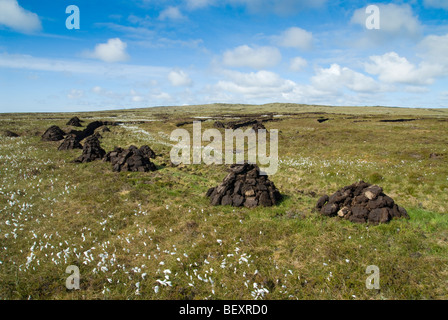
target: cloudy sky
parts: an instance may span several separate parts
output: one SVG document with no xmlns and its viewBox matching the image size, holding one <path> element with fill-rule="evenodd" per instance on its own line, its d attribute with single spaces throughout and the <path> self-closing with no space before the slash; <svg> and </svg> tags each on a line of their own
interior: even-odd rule
<svg viewBox="0 0 448 320">
<path fill-rule="evenodd" d="M 336 105 L 377 105 L 411 107 L 448 107 L 448 0 L 380 1 L 334 0 L 120 0 L 114 1 L 94 0 L 37 1 L 29 0 L 0 0 L 0 112 L 83 111 L 173 105 L 188 105 L 220 102 L 257 104 L 277 102 Z M 372 15 L 365 10 L 370 4 L 379 7 L 379 29 L 368 29 L 365 22 Z M 67 20 L 71 26 L 75 22 L 65 10 L 71 5 L 79 7 L 79 29 L 67 29 Z"/>
</svg>

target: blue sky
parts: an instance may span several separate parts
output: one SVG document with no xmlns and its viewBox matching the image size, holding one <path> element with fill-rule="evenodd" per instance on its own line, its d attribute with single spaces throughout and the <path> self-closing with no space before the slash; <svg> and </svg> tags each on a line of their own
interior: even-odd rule
<svg viewBox="0 0 448 320">
<path fill-rule="evenodd" d="M 103 1 L 71 0 L 59 1 L 0 0 L 0 112 L 28 112 L 81 111 L 212 103 L 216 102 L 257 104 L 277 102 L 336 105 L 377 105 L 411 107 L 448 107 L 448 0 L 381 1 L 329 0 L 136 0 Z M 80 29 L 66 29 L 66 19 L 71 15 L 66 13 L 68 5 L 76 5 L 80 12 Z M 379 29 L 368 30 L 365 23 L 369 16 L 365 8 L 375 4 L 379 10 Z"/>
</svg>

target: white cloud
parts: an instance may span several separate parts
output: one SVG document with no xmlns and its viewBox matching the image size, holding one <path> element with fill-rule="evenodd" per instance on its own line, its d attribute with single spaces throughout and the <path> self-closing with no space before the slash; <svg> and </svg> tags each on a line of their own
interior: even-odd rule
<svg viewBox="0 0 448 320">
<path fill-rule="evenodd" d="M 135 102 L 142 102 L 144 99 L 144 97 L 140 96 L 132 96 L 132 101 Z"/>
<path fill-rule="evenodd" d="M 357 97 L 360 95 L 371 96 L 370 92 L 362 92 L 378 88 L 378 85 L 374 85 L 374 80 L 350 70 L 337 66 L 339 74 L 333 75 L 327 75 L 335 70 L 322 69 L 318 71 L 312 84 L 300 84 L 288 79 L 284 79 L 280 75 L 273 72 L 262 70 L 257 72 L 245 73 L 228 70 L 224 70 L 223 75 L 228 79 L 219 81 L 215 85 L 210 87 L 208 91 L 209 97 L 207 97 L 207 101 L 222 101 L 240 103 L 259 103 L 282 102 L 311 103 L 349 105 L 354 105 Z M 348 93 L 342 91 L 345 87 L 361 91 L 349 96 Z"/>
<path fill-rule="evenodd" d="M 440 98 L 443 100 L 448 100 L 448 91 L 443 91 L 439 93 Z"/>
<path fill-rule="evenodd" d="M 262 70 L 255 72 L 246 73 L 235 71 L 227 70 L 223 72 L 226 76 L 239 85 L 247 87 L 275 87 L 279 85 L 283 85 L 286 81 L 279 76 L 279 75 L 275 73 L 270 71 Z"/>
<path fill-rule="evenodd" d="M 125 61 L 129 59 L 129 57 L 126 51 L 127 44 L 118 38 L 108 39 L 107 43 L 103 43 L 97 44 L 92 52 L 84 52 L 84 56 L 101 60 L 105 62 L 116 62 Z"/>
<path fill-rule="evenodd" d="M 418 37 L 421 33 L 422 26 L 417 16 L 414 15 L 411 6 L 407 5 L 385 4 L 377 4 L 380 10 L 380 30 L 369 30 L 369 35 L 385 38 L 393 36 L 400 37 L 406 36 L 407 37 Z M 365 30 L 365 23 L 368 15 L 365 7 L 355 11 L 350 22 L 361 25 Z"/>
<path fill-rule="evenodd" d="M 447 69 L 448 65 L 448 34 L 444 35 L 445 36 L 430 35 L 424 38 L 418 45 L 418 49 L 423 52 L 421 55 L 423 57 L 428 61 L 435 64 L 443 64 Z"/>
<path fill-rule="evenodd" d="M 312 47 L 313 38 L 312 33 L 300 28 L 296 27 L 292 27 L 282 32 L 279 36 L 274 36 L 273 39 L 278 45 L 285 47 L 291 47 L 306 50 Z"/>
<path fill-rule="evenodd" d="M 95 23 L 95 26 L 104 27 L 106 27 L 114 31 L 116 31 L 124 33 L 127 37 L 138 38 L 149 39 L 155 36 L 155 32 L 152 30 L 148 29 L 145 27 L 135 27 L 122 25 L 114 23 Z"/>
<path fill-rule="evenodd" d="M 410 93 L 415 93 L 419 94 L 426 93 L 430 92 L 430 89 L 428 87 L 424 87 L 420 86 L 408 85 L 410 86 L 405 86 L 404 91 Z"/>
<path fill-rule="evenodd" d="M 213 4 L 215 4 L 215 0 L 186 0 L 186 2 L 187 8 L 192 9 L 197 9 L 204 8 Z"/>
<path fill-rule="evenodd" d="M 114 23 L 96 23 L 95 26 L 106 27 L 112 30 L 124 33 L 124 37 L 129 38 L 134 38 L 130 42 L 132 44 L 148 48 L 180 47 L 197 48 L 203 47 L 203 39 L 172 39 L 163 37 L 159 37 L 156 32 L 145 27 L 134 27 L 122 25 Z"/>
<path fill-rule="evenodd" d="M 417 46 L 421 60 L 418 64 L 410 62 L 406 57 L 401 57 L 395 52 L 389 52 L 380 56 L 370 56 L 371 63 L 365 63 L 365 70 L 371 74 L 378 75 L 379 80 L 389 83 L 398 83 L 410 85 L 411 90 L 415 91 L 411 86 L 431 85 L 438 78 L 448 76 L 448 34 L 443 36 L 431 35 L 424 38 Z"/>
<path fill-rule="evenodd" d="M 92 92 L 98 94 L 102 94 L 100 93 L 104 92 L 103 88 L 100 87 L 100 86 L 96 86 L 92 88 Z"/>
<path fill-rule="evenodd" d="M 221 94 L 226 92 L 241 98 L 243 99 L 271 99 L 271 101 L 280 99 L 285 92 L 291 92 L 296 85 L 293 81 L 281 78 L 278 74 L 268 71 L 262 70 L 257 72 L 245 73 L 227 70 L 223 74 L 229 79 L 219 81 L 214 87 L 215 90 Z"/>
<path fill-rule="evenodd" d="M 122 98 L 128 95 L 126 94 L 121 94 L 116 91 L 111 90 L 107 90 L 99 86 L 96 86 L 91 89 L 91 92 L 97 95 L 110 100 L 118 101 L 124 99 Z"/>
<path fill-rule="evenodd" d="M 168 101 L 172 100 L 172 99 L 171 95 L 165 92 L 158 92 L 160 93 L 153 94 L 152 97 L 154 99 L 164 101 Z"/>
<path fill-rule="evenodd" d="M 84 94 L 83 90 L 72 89 L 67 95 L 68 98 L 74 100 L 72 99 L 77 99 L 82 98 Z"/>
<path fill-rule="evenodd" d="M 396 52 L 390 52 L 380 56 L 371 56 L 370 59 L 373 63 L 369 63 L 365 64 L 366 71 L 371 74 L 378 75 L 379 80 L 389 83 L 398 83 L 414 85 L 428 85 L 433 83 L 436 76 L 440 76 L 441 71 L 440 66 L 433 64 L 424 61 L 417 66 L 410 62 L 404 57 L 400 57 Z"/>
<path fill-rule="evenodd" d="M 356 92 L 370 92 L 379 90 L 380 87 L 375 80 L 361 73 L 352 70 L 346 67 L 342 67 L 337 64 L 333 64 L 328 68 L 319 68 L 316 73 L 316 75 L 311 78 L 311 82 L 314 88 L 327 92 L 336 92 L 344 88 L 347 88 Z"/>
<path fill-rule="evenodd" d="M 151 27 L 155 26 L 154 25 L 153 18 L 148 15 L 143 16 L 145 17 L 139 16 L 137 16 L 133 14 L 130 14 L 127 19 L 130 23 L 146 28 Z"/>
<path fill-rule="evenodd" d="M 321 7 L 328 1 L 326 0 L 264 0 L 227 0 L 230 4 L 244 5 L 248 8 L 249 12 L 258 14 L 259 13 L 265 14 L 266 13 L 273 13 L 281 15 L 291 15 L 308 8 L 316 8 Z"/>
<path fill-rule="evenodd" d="M 156 47 L 169 47 L 180 48 L 178 47 L 194 48 L 196 49 L 201 47 L 203 44 L 203 40 L 201 39 L 187 39 L 183 40 L 179 39 L 160 38 L 150 43 L 140 42 L 139 44 L 143 46 Z"/>
<path fill-rule="evenodd" d="M 181 70 L 176 71 L 174 70 L 169 73 L 168 78 L 172 85 L 175 86 L 191 86 L 193 85 L 193 81 L 191 79 L 188 75 L 188 74 Z"/>
<path fill-rule="evenodd" d="M 440 8 L 444 9 L 448 9 L 448 1 L 444 0 L 424 0 L 424 3 L 425 7 Z"/>
<path fill-rule="evenodd" d="M 380 80 L 386 82 L 409 83 L 413 83 L 417 81 L 416 67 L 412 64 L 404 57 L 400 57 L 397 53 L 393 52 L 389 52 L 381 56 L 371 56 L 370 59 L 373 63 L 369 64 L 366 64 L 366 70 L 368 73 L 378 75 Z"/>
<path fill-rule="evenodd" d="M 39 31 L 42 29 L 41 22 L 37 14 L 31 12 L 23 8 L 18 4 L 17 0 L 0 0 L 0 25 L 4 25 L 16 31 L 24 33 L 30 33 Z"/>
<path fill-rule="evenodd" d="M 0 55 L 0 67 L 4 68 L 32 70 L 79 74 L 86 74 L 94 76 L 103 76 L 114 79 L 121 77 L 131 79 L 148 79 L 148 74 L 152 77 L 165 78 L 169 69 L 162 67 L 143 65 L 115 64 L 107 64 L 97 61 L 83 61 L 64 59 L 60 59 L 38 58 L 33 56 L 4 53 Z"/>
<path fill-rule="evenodd" d="M 170 7 L 168 7 L 160 13 L 159 18 L 161 20 L 168 20 L 166 19 L 175 20 L 183 20 L 187 18 L 183 15 L 178 7 L 168 6 Z"/>
<path fill-rule="evenodd" d="M 290 69 L 297 72 L 303 70 L 307 65 L 308 64 L 306 60 L 301 57 L 294 57 L 296 58 L 292 58 L 290 64 Z"/>
<path fill-rule="evenodd" d="M 271 47 L 260 47 L 254 48 L 244 45 L 236 48 L 232 50 L 227 50 L 223 55 L 223 62 L 226 66 L 235 67 L 249 67 L 257 69 L 262 69 L 267 67 L 271 67 L 277 65 L 281 60 L 281 54 L 277 48 Z"/>
<path fill-rule="evenodd" d="M 144 97 L 138 93 L 138 92 L 133 89 L 131 89 L 130 92 L 130 94 L 132 102 L 142 102 L 144 99 Z"/>
</svg>

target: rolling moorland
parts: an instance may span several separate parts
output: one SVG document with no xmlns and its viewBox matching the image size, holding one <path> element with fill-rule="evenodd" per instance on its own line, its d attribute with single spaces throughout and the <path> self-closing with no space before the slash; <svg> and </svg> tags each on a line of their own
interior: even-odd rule
<svg viewBox="0 0 448 320">
<path fill-rule="evenodd" d="M 215 104 L 211 105 L 68 113 L 0 113 L 0 299 L 448 299 L 448 109 L 418 109 L 371 107 L 333 107 L 290 104 L 246 105 Z M 212 128 L 216 120 L 227 122 L 237 119 L 272 119 L 263 123 L 267 129 L 279 129 L 279 170 L 269 177 L 284 197 L 276 206 L 251 208 L 211 205 L 205 194 L 209 188 L 217 186 L 227 174 L 227 165 L 171 165 L 169 153 L 174 143 L 169 136 L 176 127 L 192 131 L 192 120 L 202 120 L 202 130 Z M 149 145 L 158 155 L 153 161 L 158 170 L 151 172 L 114 172 L 108 162 L 72 163 L 82 150 L 57 151 L 60 142 L 42 141 L 41 136 L 48 127 L 55 124 L 64 130 L 75 129 L 65 124 L 72 116 L 78 116 L 85 125 L 96 120 L 120 122 L 117 126 L 108 126 L 111 132 L 101 132 L 101 145 L 107 152 L 119 147 Z M 407 210 L 411 219 L 394 219 L 385 225 L 357 224 L 340 218 L 323 216 L 313 210 L 320 195 L 329 194 L 360 180 L 381 186 L 386 194 Z M 380 289 L 366 289 L 366 267 L 374 264 L 380 269 Z M 80 269 L 80 290 L 68 290 L 65 285 L 70 264 Z M 4 137 L 3 130 L 15 131 L 20 137 Z"/>
</svg>

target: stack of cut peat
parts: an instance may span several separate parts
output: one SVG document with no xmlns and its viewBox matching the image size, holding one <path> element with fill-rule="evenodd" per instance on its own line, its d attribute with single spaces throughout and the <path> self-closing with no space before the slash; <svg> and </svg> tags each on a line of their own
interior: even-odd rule
<svg viewBox="0 0 448 320">
<path fill-rule="evenodd" d="M 82 127 L 81 122 L 83 121 L 79 119 L 79 118 L 75 116 L 76 117 L 71 118 L 66 124 L 67 125 L 78 127 Z"/>
<path fill-rule="evenodd" d="M 90 123 L 89 123 L 85 129 L 81 131 L 73 130 L 70 131 L 69 134 L 73 134 L 76 135 L 76 139 L 79 141 L 80 141 L 94 134 L 96 129 L 104 125 L 104 122 L 100 121 L 95 121 Z"/>
<path fill-rule="evenodd" d="M 70 134 L 68 135 L 67 135 L 61 144 L 58 148 L 59 151 L 65 150 L 82 149 L 83 149 L 83 147 L 77 138 L 75 134 Z"/>
<path fill-rule="evenodd" d="M 95 130 L 103 125 L 103 122 L 99 121 L 95 121 L 88 124 L 86 128 L 82 131 L 72 130 L 68 133 L 64 140 L 58 148 L 58 150 L 65 150 L 80 149 L 84 149 L 80 142 L 88 137 L 95 136 L 98 140 L 98 138 L 102 138 L 99 132 L 95 132 Z M 69 122 L 70 122 L 74 119 L 72 118 Z"/>
<path fill-rule="evenodd" d="M 224 129 L 225 128 L 225 124 L 223 122 L 219 121 L 215 121 L 214 125 L 212 125 L 216 128 L 220 128 Z"/>
<path fill-rule="evenodd" d="M 326 195 L 322 196 L 318 201 L 315 209 L 325 216 L 338 216 L 355 223 L 364 223 L 368 222 L 373 224 L 386 223 L 395 218 L 409 218 L 405 209 L 397 205 L 392 198 L 383 193 L 383 189 L 377 185 L 372 185 L 361 181 L 345 187 L 330 196 Z"/>
<path fill-rule="evenodd" d="M 90 162 L 94 161 L 98 159 L 102 159 L 106 153 L 104 149 L 100 146 L 100 142 L 96 136 L 92 135 L 87 138 L 84 145 L 82 154 L 78 158 L 74 160 L 74 162 L 81 163 Z"/>
<path fill-rule="evenodd" d="M 261 121 L 257 121 L 252 127 L 252 129 L 256 132 L 258 132 L 258 130 L 266 130 L 266 127 L 263 125 Z"/>
<path fill-rule="evenodd" d="M 65 132 L 61 130 L 58 126 L 54 125 L 53 125 L 45 131 L 45 132 L 42 136 L 42 140 L 47 141 L 59 141 L 64 139 Z"/>
<path fill-rule="evenodd" d="M 139 149 L 135 146 L 132 146 L 127 149 L 123 149 L 119 147 L 115 147 L 113 151 L 107 153 L 103 160 L 107 162 L 111 162 L 113 167 L 113 171 L 119 172 L 123 171 L 140 172 L 156 171 L 156 165 L 150 161 L 150 158 L 155 158 L 155 153 L 150 147 L 145 145 Z"/>
<path fill-rule="evenodd" d="M 9 130 L 5 130 L 4 132 L 4 136 L 7 137 L 18 137 L 20 136 L 16 133 Z"/>
<path fill-rule="evenodd" d="M 155 159 L 156 158 L 156 154 L 155 153 L 149 146 L 145 145 L 138 150 L 143 154 L 143 156 L 147 157 L 151 159 Z"/>
<path fill-rule="evenodd" d="M 209 197 L 212 205 L 231 205 L 235 207 L 244 206 L 250 208 L 261 206 L 269 207 L 274 205 L 281 199 L 281 195 L 274 183 L 270 181 L 266 175 L 260 175 L 260 170 L 258 166 L 253 164 L 243 163 L 245 164 L 235 164 L 230 166 L 229 173 L 219 186 L 209 189 L 206 196 Z"/>
</svg>

